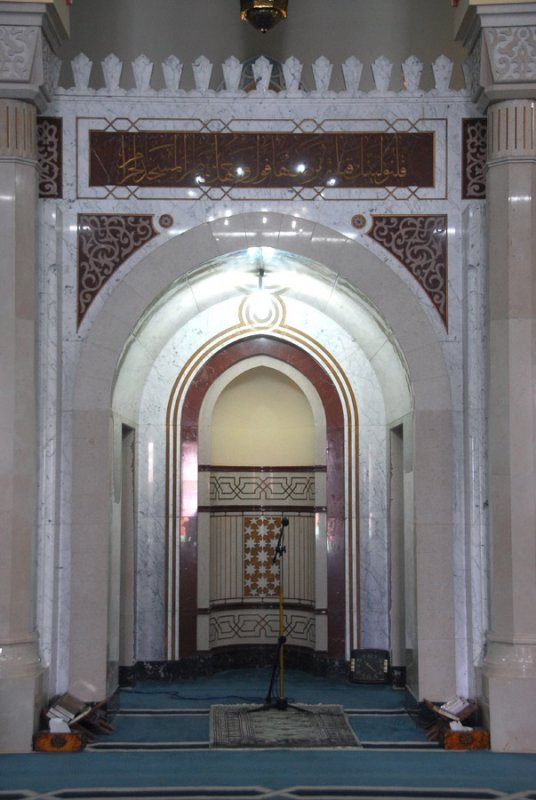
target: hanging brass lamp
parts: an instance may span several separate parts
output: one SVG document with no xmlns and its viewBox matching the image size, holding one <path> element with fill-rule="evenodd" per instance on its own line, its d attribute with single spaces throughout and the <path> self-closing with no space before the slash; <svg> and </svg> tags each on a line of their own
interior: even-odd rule
<svg viewBox="0 0 536 800">
<path fill-rule="evenodd" d="M 256 29 L 264 33 L 271 29 L 279 22 L 287 17 L 287 8 L 288 0 L 241 0 L 241 10 L 240 15 L 242 20 L 248 22 Z"/>
</svg>

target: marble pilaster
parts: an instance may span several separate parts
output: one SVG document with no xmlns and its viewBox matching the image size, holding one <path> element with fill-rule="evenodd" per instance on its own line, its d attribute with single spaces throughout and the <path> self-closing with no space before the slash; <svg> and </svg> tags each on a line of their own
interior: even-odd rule
<svg viewBox="0 0 536 800">
<path fill-rule="evenodd" d="M 536 626 L 533 612 L 536 602 L 536 502 L 534 498 L 536 426 L 536 410 L 534 405 L 536 280 L 534 270 L 536 194 L 536 2 L 474 3 L 465 1 L 460 32 L 470 46 L 474 96 L 488 115 L 488 154 L 487 177 L 489 269 L 489 443 L 491 535 L 490 622 L 483 665 L 483 700 L 489 721 L 492 750 L 534 752 L 536 748 L 534 721 L 536 682 Z"/>
<path fill-rule="evenodd" d="M 36 109 L 43 109 L 50 98 L 58 73 L 58 63 L 55 52 L 67 32 L 68 12 L 57 0 L 30 3 L 0 1 L 0 208 L 0 273 L 2 284 L 0 296 L 0 372 L 3 376 L 0 400 L 0 504 L 2 515 L 0 530 L 0 549 L 2 556 L 0 567 L 0 752 L 21 752 L 30 750 L 42 707 L 46 666 L 41 662 L 35 619 L 36 593 L 35 559 L 37 436 L 36 344 L 37 306 L 37 208 L 38 184 Z"/>
<path fill-rule="evenodd" d="M 0 547 L 2 554 L 0 569 L 0 751 L 9 752 L 31 749 L 32 736 L 37 718 L 42 673 L 34 624 L 33 560 L 34 538 L 36 394 L 35 389 L 35 267 L 36 253 L 35 212 L 37 196 L 35 125 L 35 109 L 30 104 L 13 100 L 0 100 L 0 237 L 2 244 L 0 263 L 2 286 L 0 297 L 0 322 L 2 391 L 0 395 L 0 489 L 2 501 L 2 524 L 0 528 Z"/>
<path fill-rule="evenodd" d="M 490 235 L 490 439 L 492 539 L 491 627 L 484 664 L 485 688 L 488 700 L 493 749 L 534 751 L 536 744 L 533 716 L 536 687 L 536 625 L 533 612 L 536 602 L 536 541 L 534 535 L 536 520 L 535 479 L 536 411 L 534 405 L 534 388 L 536 377 L 536 360 L 534 352 L 536 279 L 534 271 L 536 200 L 536 119 L 535 102 L 515 100 L 498 103 L 490 107 L 488 114 L 490 126 L 488 176 Z"/>
</svg>

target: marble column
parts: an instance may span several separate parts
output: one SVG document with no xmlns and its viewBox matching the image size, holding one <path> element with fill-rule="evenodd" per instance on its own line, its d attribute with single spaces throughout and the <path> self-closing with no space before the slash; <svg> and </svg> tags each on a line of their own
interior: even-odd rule
<svg viewBox="0 0 536 800">
<path fill-rule="evenodd" d="M 535 401 L 536 373 L 536 101 L 513 100 L 493 104 L 488 110 L 488 172 L 490 301 L 490 387 L 489 422 L 491 478 L 490 497 L 492 524 L 491 623 L 483 669 L 485 694 L 488 700 L 493 749 L 536 752 L 536 730 L 534 723 L 536 704 L 536 409 Z"/>
<path fill-rule="evenodd" d="M 0 293 L 0 360 L 2 380 L 0 395 L 0 480 L 2 523 L 0 527 L 0 548 L 3 556 L 0 562 L 0 750 L 6 752 L 30 749 L 37 716 L 39 711 L 41 668 L 34 628 L 34 610 L 33 585 L 36 451 L 35 446 L 36 405 L 35 384 L 35 330 L 36 288 L 35 284 L 37 172 L 35 130 L 35 108 L 30 104 L 13 100 L 0 100 L 0 270 L 2 286 Z"/>
<path fill-rule="evenodd" d="M 44 107 L 50 95 L 50 82 L 55 58 L 53 51 L 66 34 L 64 7 L 55 0 L 31 3 L 13 0 L 0 3 L 0 373 L 0 738 L 0 752 L 29 752 L 42 707 L 45 669 L 40 661 L 38 639 L 35 629 L 35 583 L 36 487 L 37 478 L 36 395 L 37 238 L 36 233 L 38 182 L 36 112 Z"/>
<path fill-rule="evenodd" d="M 482 667 L 483 705 L 489 724 L 493 751 L 536 752 L 536 527 L 536 407 L 535 400 L 536 374 L 536 22 L 536 2 L 520 1 L 463 0 L 459 13 L 460 33 L 469 49 L 468 74 L 477 101 L 488 114 L 488 154 L 487 177 L 489 289 L 489 394 L 488 427 L 490 480 L 489 485 L 491 564 L 489 594 L 491 620 Z"/>
</svg>

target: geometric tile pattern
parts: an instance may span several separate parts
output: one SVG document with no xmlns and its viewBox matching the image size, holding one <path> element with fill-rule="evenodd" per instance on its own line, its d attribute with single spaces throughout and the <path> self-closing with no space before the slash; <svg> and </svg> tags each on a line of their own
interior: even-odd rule
<svg viewBox="0 0 536 800">
<path fill-rule="evenodd" d="M 210 626 L 209 641 L 211 646 L 219 645 L 231 642 L 235 643 L 241 641 L 264 643 L 276 643 L 279 635 L 279 615 L 277 610 L 263 611 L 245 610 L 213 614 L 210 619 Z M 315 621 L 311 614 L 301 613 L 297 610 L 284 610 L 284 633 L 287 638 L 292 638 L 293 644 L 300 644 L 311 647 L 315 641 Z"/>
<path fill-rule="evenodd" d="M 234 473 L 212 473 L 210 481 L 210 503 L 228 503 L 232 501 L 245 501 L 249 503 L 276 502 L 287 502 L 292 501 L 304 504 L 313 504 L 315 496 L 315 478 L 311 471 L 306 471 L 296 474 L 283 473 L 275 474 L 261 475 L 251 473 L 238 474 Z"/>
<path fill-rule="evenodd" d="M 398 259 L 412 275 L 431 300 L 447 328 L 447 215 L 435 214 L 437 215 L 373 215 L 373 227 L 367 234 Z"/>
<path fill-rule="evenodd" d="M 275 597 L 279 590 L 279 559 L 274 560 L 275 549 L 278 541 L 278 532 L 281 525 L 281 518 L 261 516 L 245 516 L 244 521 L 244 541 L 243 545 L 244 559 L 244 597 Z"/>
</svg>

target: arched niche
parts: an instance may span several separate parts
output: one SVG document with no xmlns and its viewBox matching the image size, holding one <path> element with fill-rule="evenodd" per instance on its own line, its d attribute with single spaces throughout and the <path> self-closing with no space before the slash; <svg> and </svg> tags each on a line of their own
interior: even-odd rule
<svg viewBox="0 0 536 800">
<path fill-rule="evenodd" d="M 448 373 L 441 345 L 440 329 L 431 309 L 415 287 L 365 247 L 325 227 L 303 221 L 296 234 L 295 220 L 279 214 L 246 214 L 232 219 L 232 226 L 224 226 L 223 220 L 197 227 L 165 243 L 141 260 L 132 259 L 99 298 L 80 332 L 82 340 L 66 437 L 72 447 L 71 581 L 63 595 L 70 598 L 72 625 L 69 645 L 70 688 L 85 699 L 103 698 L 113 687 L 115 677 L 118 562 L 114 545 L 114 508 L 120 488 L 114 466 L 114 436 L 120 423 L 136 424 L 140 397 L 132 388 L 128 365 L 133 363 L 141 386 L 165 343 L 196 310 L 207 308 L 235 289 L 218 287 L 213 294 L 199 290 L 208 275 L 220 275 L 234 252 L 267 246 L 291 255 L 294 275 L 310 274 L 312 285 L 297 280 L 292 290 L 297 300 L 345 323 L 354 316 L 372 323 L 357 340 L 382 388 L 386 425 L 404 426 L 404 466 L 409 560 L 415 567 L 406 588 L 406 603 L 410 607 L 413 629 L 407 630 L 410 659 L 409 680 L 418 695 L 443 696 L 455 690 L 455 656 L 452 573 L 454 533 L 453 518 L 453 413 Z M 381 339 L 367 336 L 371 329 L 384 332 Z"/>
<path fill-rule="evenodd" d="M 348 440 L 345 453 L 345 416 L 342 403 L 327 371 L 312 357 L 295 345 L 273 336 L 259 335 L 240 339 L 216 352 L 200 369 L 186 394 L 182 408 L 181 441 L 181 464 L 198 445 L 201 457 L 207 453 L 206 443 L 213 406 L 224 387 L 237 376 L 262 365 L 292 378 L 310 400 L 316 427 L 315 459 L 293 475 L 276 461 L 267 475 L 245 469 L 232 472 L 233 485 L 230 491 L 213 492 L 205 480 L 199 487 L 198 513 L 190 520 L 188 541 L 180 541 L 180 599 L 177 614 L 183 622 L 176 627 L 181 652 L 190 655 L 210 648 L 210 643 L 225 645 L 225 636 L 218 642 L 218 614 L 225 614 L 225 626 L 234 630 L 233 643 L 256 641 L 252 631 L 256 627 L 257 643 L 265 644 L 265 631 L 277 635 L 277 613 L 265 604 L 240 602 L 238 609 L 226 608 L 211 615 L 210 598 L 210 576 L 202 572 L 202 565 L 210 562 L 209 546 L 211 515 L 224 507 L 236 526 L 237 518 L 241 528 L 242 507 L 259 514 L 259 506 L 272 515 L 283 513 L 289 517 L 298 536 L 300 527 L 311 527 L 311 585 L 316 581 L 315 595 L 308 598 L 311 602 L 293 610 L 294 620 L 292 627 L 301 629 L 301 639 L 296 637 L 294 643 L 304 645 L 333 659 L 344 660 L 348 604 L 353 605 L 352 586 L 346 591 L 346 559 L 352 560 L 352 540 L 347 519 L 351 514 L 351 498 L 343 493 L 345 460 L 350 461 L 352 445 Z M 220 465 L 211 465 L 201 458 L 200 466 L 208 480 L 226 481 Z M 298 570 L 299 550 L 289 541 L 289 555 Z M 309 503 L 310 489 L 302 490 L 306 480 L 314 487 L 313 502 Z M 233 542 L 241 541 L 241 530 L 236 530 Z M 238 595 L 242 589 L 237 575 Z M 286 488 L 278 494 L 282 481 Z M 205 625 L 212 625 L 213 636 Z M 295 638 L 290 633 L 289 644 Z"/>
</svg>

